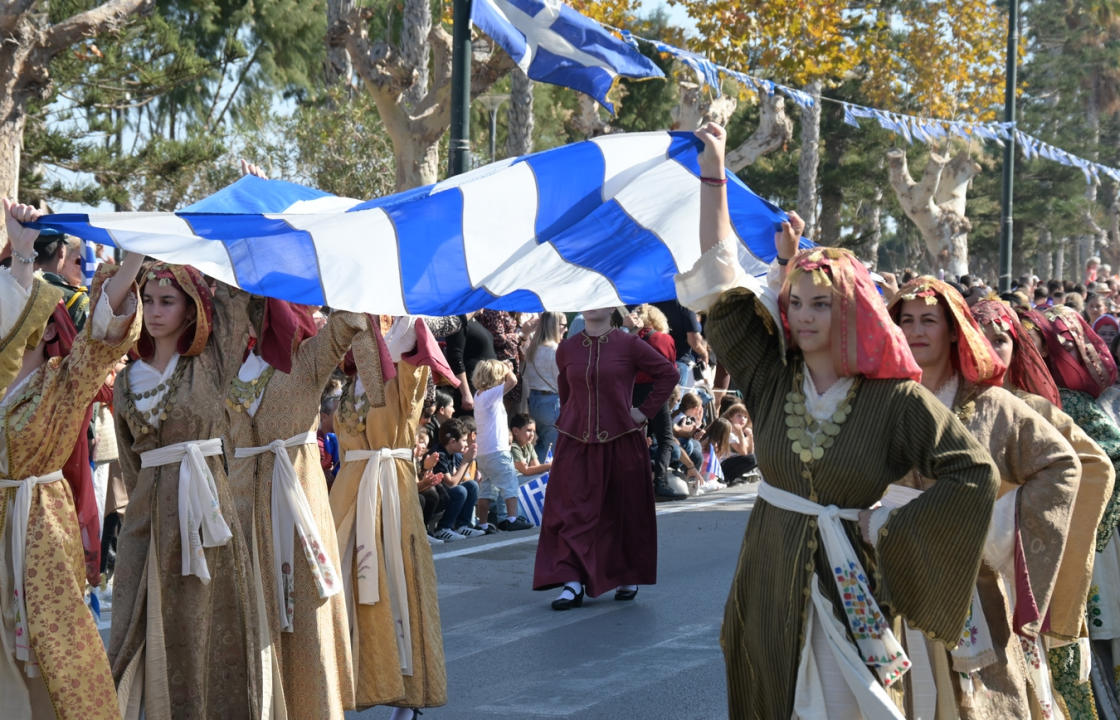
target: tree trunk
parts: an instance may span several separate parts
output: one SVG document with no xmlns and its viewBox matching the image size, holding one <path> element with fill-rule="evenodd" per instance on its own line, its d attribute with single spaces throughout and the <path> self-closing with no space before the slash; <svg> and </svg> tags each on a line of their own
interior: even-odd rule
<svg viewBox="0 0 1120 720">
<path fill-rule="evenodd" d="M 820 230 L 818 226 L 817 207 L 818 203 L 817 180 L 820 150 L 821 94 L 821 84 L 819 80 L 814 80 L 806 87 L 806 91 L 814 100 L 811 106 L 804 108 L 801 115 L 801 145 L 799 165 L 799 177 L 797 210 L 806 224 L 804 235 L 812 240 L 820 237 Z"/>
<path fill-rule="evenodd" d="M 1055 254 L 1054 273 L 1053 278 L 1061 280 L 1065 280 L 1065 249 L 1067 238 L 1063 238 L 1058 244 L 1056 248 Z"/>
<path fill-rule="evenodd" d="M 435 183 L 438 179 L 440 158 L 438 141 L 433 143 L 424 142 L 422 138 L 411 137 L 399 142 L 394 138 L 397 164 L 396 187 L 398 191 Z"/>
<path fill-rule="evenodd" d="M 19 113 L 14 116 L 7 115 L 6 119 L 0 123 L 0 192 L 4 196 L 14 200 L 18 198 L 18 188 L 22 146 L 22 138 L 27 115 Z M 2 227 L 0 232 L 4 232 Z"/>
<path fill-rule="evenodd" d="M 431 53 L 429 38 L 432 27 L 431 5 L 429 0 L 405 0 L 400 37 L 400 51 L 404 67 L 415 72 L 413 83 L 404 91 L 404 99 L 410 109 L 415 109 L 428 92 L 430 76 L 428 65 Z"/>
<path fill-rule="evenodd" d="M 1053 277 L 1054 268 L 1053 253 L 1051 246 L 1052 239 L 1050 231 L 1044 228 L 1040 233 L 1039 238 L 1039 242 L 1040 252 L 1037 273 L 1041 281 L 1045 282 Z M 1033 298 L 1028 298 L 1030 299 L 1033 304 Z"/>
<path fill-rule="evenodd" d="M 515 68 L 510 75 L 511 82 L 509 103 L 507 111 L 507 120 L 508 128 L 506 148 L 507 157 L 516 157 L 531 153 L 533 149 L 534 110 L 533 99 L 533 83 L 520 68 Z"/>
<path fill-rule="evenodd" d="M 889 180 L 905 213 L 915 224 L 922 236 L 928 251 L 942 270 L 954 280 L 968 272 L 968 236 L 971 226 L 965 214 L 968 187 L 971 180 L 981 168 L 970 159 L 966 148 L 951 160 L 932 151 L 920 181 L 914 181 L 909 172 L 906 153 L 901 149 L 891 149 L 887 154 Z"/>
<path fill-rule="evenodd" d="M 842 220 L 843 196 L 839 189 L 835 187 L 827 187 L 822 190 L 820 197 L 820 214 L 816 241 L 822 245 L 835 246 L 839 245 Z"/>
<path fill-rule="evenodd" d="M 715 122 L 726 127 L 739 102 L 729 94 L 713 98 L 701 84 L 685 81 L 679 83 L 680 89 L 680 101 L 671 111 L 672 129 L 687 131 L 696 130 L 708 122 Z"/>
<path fill-rule="evenodd" d="M 350 86 L 353 74 L 353 66 L 348 52 L 345 46 L 331 43 L 328 38 L 324 70 L 325 86 L 332 87 L 339 82 Z M 333 0 L 327 3 L 328 25 L 328 36 L 332 27 L 349 16 L 355 7 L 355 0 Z"/>
<path fill-rule="evenodd" d="M 770 95 L 759 93 L 760 115 L 759 125 L 749 138 L 737 148 L 727 151 L 726 166 L 735 173 L 754 163 L 759 157 L 783 147 L 793 135 L 793 120 L 785 113 L 785 98 L 776 94 Z"/>
<path fill-rule="evenodd" d="M 881 213 L 883 192 L 881 188 L 876 187 L 872 198 L 862 202 L 857 210 L 860 229 L 859 243 L 856 250 L 858 257 L 871 265 L 872 270 L 877 267 L 879 245 L 881 241 Z"/>
</svg>

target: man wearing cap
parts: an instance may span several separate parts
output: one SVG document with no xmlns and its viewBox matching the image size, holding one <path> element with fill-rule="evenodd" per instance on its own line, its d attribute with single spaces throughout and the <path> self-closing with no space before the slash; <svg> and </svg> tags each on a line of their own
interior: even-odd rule
<svg viewBox="0 0 1120 720">
<path fill-rule="evenodd" d="M 80 284 L 83 278 L 81 265 L 82 261 L 80 241 L 52 229 L 43 229 L 33 245 L 36 253 L 35 269 L 42 272 L 42 276 L 48 283 L 62 290 L 64 304 L 76 328 L 81 332 L 89 312 L 89 299 L 87 289 Z"/>
</svg>

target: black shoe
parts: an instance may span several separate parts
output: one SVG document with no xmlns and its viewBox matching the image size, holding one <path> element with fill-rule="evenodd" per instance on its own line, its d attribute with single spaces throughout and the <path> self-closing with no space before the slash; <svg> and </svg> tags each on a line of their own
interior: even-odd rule
<svg viewBox="0 0 1120 720">
<path fill-rule="evenodd" d="M 632 589 L 617 589 L 614 596 L 615 601 L 632 601 L 636 596 L 638 592 L 638 588 Z"/>
<path fill-rule="evenodd" d="M 512 518 L 507 518 L 498 525 L 499 530 L 506 532 L 511 531 L 516 531 L 532 529 L 534 525 L 526 519 L 520 517 Z"/>
<path fill-rule="evenodd" d="M 581 587 L 579 594 L 575 594 L 570 587 L 565 586 L 564 589 L 567 593 L 574 596 L 570 598 L 566 597 L 560 597 L 551 602 L 551 606 L 554 611 L 563 611 L 582 606 L 584 597 L 584 591 Z"/>
</svg>

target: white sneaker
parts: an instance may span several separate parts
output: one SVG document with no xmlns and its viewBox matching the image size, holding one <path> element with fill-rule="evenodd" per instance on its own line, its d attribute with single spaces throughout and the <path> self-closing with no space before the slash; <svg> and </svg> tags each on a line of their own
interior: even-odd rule
<svg viewBox="0 0 1120 720">
<path fill-rule="evenodd" d="M 456 530 L 457 533 L 467 538 L 484 536 L 487 534 L 485 530 L 478 529 L 464 525 Z"/>
<path fill-rule="evenodd" d="M 464 539 L 466 536 L 450 529 L 450 527 L 436 530 L 435 537 L 444 542 L 451 542 Z"/>
<path fill-rule="evenodd" d="M 444 544 L 445 541 L 432 536 L 433 535 L 426 535 L 430 545 L 435 545 Z"/>
</svg>

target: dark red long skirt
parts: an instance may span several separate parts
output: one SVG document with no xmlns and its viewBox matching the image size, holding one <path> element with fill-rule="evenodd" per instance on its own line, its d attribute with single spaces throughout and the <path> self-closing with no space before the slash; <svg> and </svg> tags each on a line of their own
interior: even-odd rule
<svg viewBox="0 0 1120 720">
<path fill-rule="evenodd" d="M 622 585 L 650 585 L 656 583 L 657 541 L 655 507 L 650 456 L 644 435 L 641 431 L 628 433 L 608 443 L 584 444 L 562 433 L 558 435 L 551 472 L 546 491 L 542 524 L 536 557 L 533 588 L 538 591 L 556 587 L 570 581 L 583 582 L 588 595 L 594 597 Z"/>
</svg>

